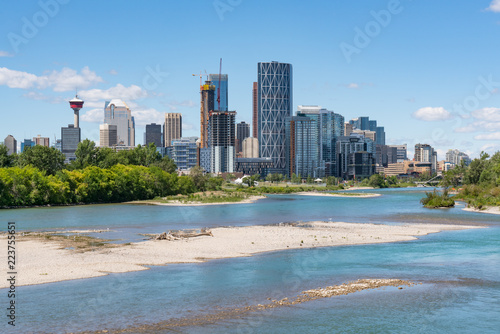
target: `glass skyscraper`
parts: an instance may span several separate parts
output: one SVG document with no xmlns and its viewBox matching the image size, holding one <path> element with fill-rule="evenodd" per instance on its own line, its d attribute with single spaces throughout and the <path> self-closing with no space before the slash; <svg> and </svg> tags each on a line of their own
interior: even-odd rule
<svg viewBox="0 0 500 334">
<path fill-rule="evenodd" d="M 292 174 L 299 175 L 303 178 L 312 177 L 322 177 L 322 170 L 323 165 L 320 154 L 318 117 L 308 117 L 299 113 L 295 116 L 288 118 L 286 125 L 287 174 L 291 176 Z"/>
<path fill-rule="evenodd" d="M 131 147 L 135 146 L 135 122 L 134 118 L 131 114 L 131 111 L 127 104 L 121 100 L 117 99 L 113 99 L 113 100 L 105 102 L 104 111 L 104 123 L 118 126 L 117 127 L 117 145 L 122 146 L 127 146 Z"/>
<path fill-rule="evenodd" d="M 320 106 L 306 106 L 300 105 L 298 108 L 297 114 L 312 118 L 317 121 L 318 131 L 318 139 L 317 143 L 319 147 L 319 151 L 321 159 L 320 167 L 324 165 L 324 173 L 321 169 L 317 174 L 318 177 L 329 176 L 333 176 L 337 175 L 336 150 L 336 138 L 344 135 L 344 117 L 329 110 L 325 109 Z"/>
<path fill-rule="evenodd" d="M 220 111 L 228 111 L 228 74 L 220 74 Z M 212 110 L 219 110 L 218 107 L 217 97 L 219 85 L 219 74 L 209 74 L 208 79 L 215 87 L 214 98 L 214 105 Z"/>
<path fill-rule="evenodd" d="M 285 130 L 287 117 L 291 117 L 293 101 L 292 96 L 292 64 L 274 62 L 258 62 L 258 134 L 260 157 L 273 159 L 274 168 L 269 172 L 276 173 L 286 173 L 287 162 L 286 159 L 286 137 Z"/>
</svg>

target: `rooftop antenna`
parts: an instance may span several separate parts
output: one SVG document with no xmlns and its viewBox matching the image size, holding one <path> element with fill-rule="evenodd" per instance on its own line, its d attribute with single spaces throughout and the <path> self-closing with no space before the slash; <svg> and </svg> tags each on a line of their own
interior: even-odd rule
<svg viewBox="0 0 500 334">
<path fill-rule="evenodd" d="M 222 62 L 222 58 L 220 58 L 220 64 L 219 73 L 218 84 L 217 95 L 218 109 L 220 112 L 220 90 L 221 74 Z"/>
</svg>

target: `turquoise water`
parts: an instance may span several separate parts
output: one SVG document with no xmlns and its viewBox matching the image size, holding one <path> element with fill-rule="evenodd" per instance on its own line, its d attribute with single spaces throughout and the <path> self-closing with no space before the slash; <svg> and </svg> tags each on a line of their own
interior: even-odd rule
<svg viewBox="0 0 500 334">
<path fill-rule="evenodd" d="M 319 300 L 294 306 L 247 314 L 196 327 L 177 327 L 174 331 L 184 333 L 218 333 L 225 332 L 248 333 L 450 333 L 498 333 L 500 321 L 500 216 L 466 212 L 458 208 L 443 210 L 424 209 L 417 201 L 424 195 L 420 189 L 404 190 L 380 190 L 383 196 L 376 198 L 331 198 L 288 195 L 271 197 L 255 204 L 200 207 L 168 207 L 125 205 L 106 205 L 54 208 L 42 208 L 0 211 L 0 221 L 17 221 L 17 229 L 96 228 L 110 228 L 114 236 L 127 240 L 138 238 L 135 233 L 156 232 L 172 229 L 227 225 L 250 225 L 291 221 L 330 220 L 334 221 L 403 223 L 408 222 L 469 223 L 490 225 L 490 228 L 447 232 L 425 236 L 416 241 L 386 244 L 291 250 L 268 253 L 246 258 L 216 260 L 200 264 L 182 264 L 154 267 L 146 271 L 110 275 L 102 277 L 18 288 L 18 314 L 16 332 L 53 332 L 60 333 L 153 324 L 175 318 L 197 319 L 200 315 L 213 314 L 219 308 L 229 308 L 268 303 L 268 298 L 294 297 L 303 290 L 337 284 L 362 278 L 399 278 L 420 282 L 424 284 L 401 290 L 390 288 Z M 6 290 L 0 291 L 0 303 L 7 305 Z M 172 333 L 170 329 L 159 326 L 153 332 Z M 5 318 L 2 327 L 7 330 Z"/>
</svg>

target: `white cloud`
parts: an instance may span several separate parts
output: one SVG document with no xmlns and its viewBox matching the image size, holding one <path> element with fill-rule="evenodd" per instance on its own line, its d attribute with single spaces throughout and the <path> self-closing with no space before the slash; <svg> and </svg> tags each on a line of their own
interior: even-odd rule
<svg viewBox="0 0 500 334">
<path fill-rule="evenodd" d="M 475 136 L 474 139 L 479 140 L 500 140 L 500 132 L 495 132 L 491 133 L 485 134 L 480 134 Z"/>
<path fill-rule="evenodd" d="M 0 51 L 0 57 L 11 57 L 14 56 L 10 53 L 5 51 Z"/>
<path fill-rule="evenodd" d="M 102 123 L 104 119 L 104 108 L 97 108 L 86 111 L 84 114 L 83 113 L 80 117 L 81 121 L 93 123 Z"/>
<path fill-rule="evenodd" d="M 1 66 L 0 71 L 0 85 L 5 85 L 11 88 L 17 88 L 26 89 L 35 88 L 42 89 L 51 88 L 57 92 L 69 91 L 79 88 L 86 88 L 93 84 L 104 81 L 94 72 L 87 67 L 83 67 L 79 74 L 76 70 L 65 67 L 60 71 L 53 71 L 45 75 L 39 76 L 31 73 L 13 70 Z"/>
<path fill-rule="evenodd" d="M 77 71 L 69 68 L 63 68 L 60 72 L 56 71 L 52 71 L 48 76 L 49 86 L 53 86 L 53 90 L 57 92 L 61 92 L 84 88 L 86 88 L 92 85 L 104 81 L 96 73 L 90 70 L 88 66 L 86 66 L 80 71 L 80 75 Z"/>
<path fill-rule="evenodd" d="M 162 124 L 163 122 L 164 117 L 164 113 L 162 113 L 153 108 L 148 108 L 150 109 L 144 109 L 132 110 L 132 116 L 133 116 L 135 120 L 136 126 L 143 126 L 147 124 L 153 123 Z"/>
<path fill-rule="evenodd" d="M 453 115 L 442 107 L 425 107 L 419 109 L 412 114 L 413 117 L 420 120 L 427 121 L 441 121 L 448 120 L 454 117 L 453 116 Z"/>
<path fill-rule="evenodd" d="M 356 89 L 360 88 L 358 87 L 360 86 L 356 83 L 351 83 L 347 85 L 347 88 Z"/>
<path fill-rule="evenodd" d="M 490 4 L 490 6 L 486 9 L 493 12 L 500 12 L 500 0 L 493 0 Z"/>
<path fill-rule="evenodd" d="M 109 74 L 113 75 L 117 75 L 118 73 L 115 69 L 111 69 L 109 72 Z"/>
<path fill-rule="evenodd" d="M 479 120 L 481 121 L 476 121 L 464 127 L 459 128 L 455 129 L 455 132 L 460 133 L 472 132 L 483 131 L 500 131 L 500 122 L 495 122 L 483 120 Z"/>
<path fill-rule="evenodd" d="M 84 90 L 79 92 L 78 94 L 84 101 L 95 102 L 99 102 L 104 108 L 104 101 L 114 99 L 121 99 L 127 103 L 132 100 L 135 100 L 147 97 L 147 91 L 138 86 L 133 85 L 126 87 L 121 84 L 117 84 L 117 85 L 106 90 L 98 89 Z"/>
<path fill-rule="evenodd" d="M 489 107 L 487 108 L 480 109 L 472 112 L 472 115 L 474 118 L 490 122 L 500 122 L 500 108 Z"/>
</svg>

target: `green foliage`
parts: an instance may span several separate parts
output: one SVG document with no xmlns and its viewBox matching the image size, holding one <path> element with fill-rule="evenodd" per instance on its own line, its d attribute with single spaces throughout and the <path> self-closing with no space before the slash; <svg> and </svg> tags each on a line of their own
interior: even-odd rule
<svg viewBox="0 0 500 334">
<path fill-rule="evenodd" d="M 11 167 L 14 161 L 14 155 L 9 155 L 7 146 L 0 144 L 0 168 L 3 167 Z"/>
<path fill-rule="evenodd" d="M 500 206 L 500 152 L 495 153 L 490 159 L 488 154 L 482 152 L 479 159 L 474 159 L 469 166 L 463 173 L 463 184 L 464 184 L 456 198 L 462 199 L 472 206 L 480 209 L 487 206 Z"/>
<path fill-rule="evenodd" d="M 387 188 L 388 186 L 384 178 L 381 174 L 373 174 L 368 180 L 367 185 L 374 188 Z"/>
<path fill-rule="evenodd" d="M 420 201 L 425 207 L 430 208 L 434 208 L 453 207 L 455 204 L 454 200 L 449 196 L 448 191 L 446 188 L 442 194 L 438 193 L 434 188 L 434 192 L 426 192 L 426 197 L 422 198 Z"/>
<path fill-rule="evenodd" d="M 44 146 L 40 145 L 36 145 L 25 149 L 25 151 L 18 155 L 17 164 L 18 167 L 32 166 L 51 175 L 55 175 L 57 171 L 61 170 L 64 166 L 64 162 L 65 158 L 63 154 L 58 150 L 52 147 L 51 148 Z"/>
<path fill-rule="evenodd" d="M 296 175 L 294 172 L 291 177 L 291 183 L 298 184 L 302 183 L 301 182 L 301 178 L 300 174 Z M 267 181 L 267 178 L 266 179 Z"/>
<path fill-rule="evenodd" d="M 188 194 L 194 192 L 196 188 L 191 178 L 186 176 L 179 177 L 175 174 L 170 174 L 157 167 L 129 166 L 118 164 L 108 169 L 104 169 L 94 166 L 89 166 L 83 169 L 75 170 L 62 170 L 53 175 L 49 175 L 30 165 L 22 168 L 17 167 L 5 168 L 0 168 L 0 207 L 17 206 L 25 206 L 55 204 L 100 203 L 150 199 L 156 196 L 166 196 L 178 194 Z"/>
</svg>

